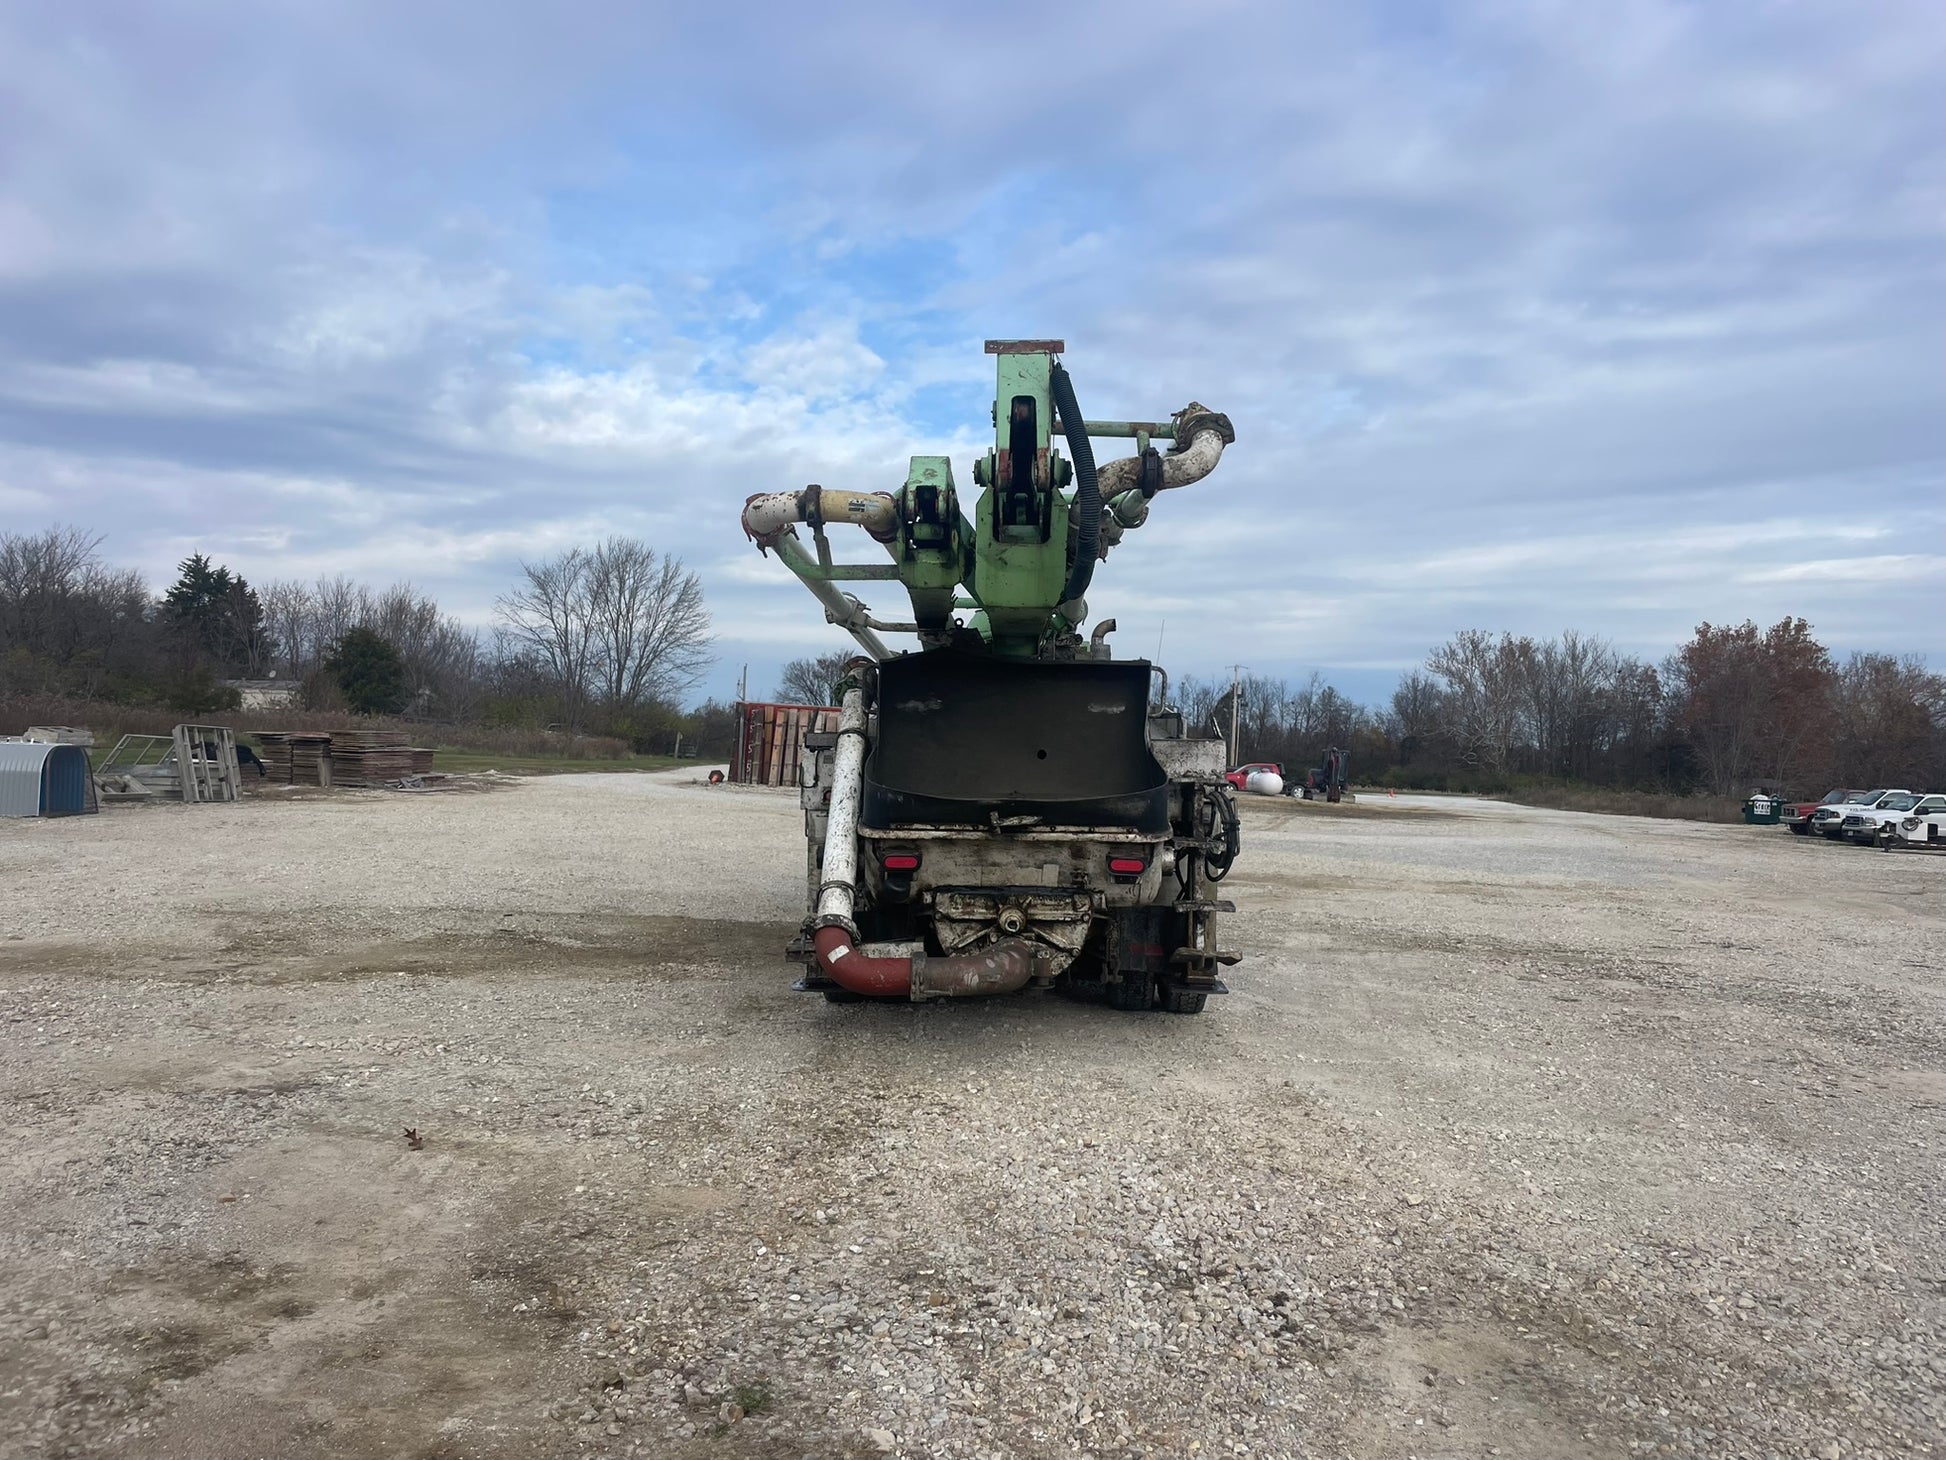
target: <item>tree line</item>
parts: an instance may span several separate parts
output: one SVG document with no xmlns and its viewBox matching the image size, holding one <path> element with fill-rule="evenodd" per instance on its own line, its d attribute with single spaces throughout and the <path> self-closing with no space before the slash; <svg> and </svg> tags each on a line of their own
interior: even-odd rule
<svg viewBox="0 0 1946 1460">
<path fill-rule="evenodd" d="M 711 621 L 700 580 L 679 559 L 624 536 L 521 564 L 485 632 L 473 629 L 406 582 L 378 590 L 344 576 L 256 583 L 201 554 L 191 554 L 163 593 L 101 555 L 102 538 L 69 526 L 0 535 L 0 696 L 43 695 L 159 706 L 194 715 L 236 707 L 237 693 L 224 680 L 294 679 L 304 708 L 617 735 L 643 750 L 667 750 L 678 731 L 713 754 L 726 753 L 735 718 L 729 705 L 680 706 L 712 661 Z M 1769 626 L 1700 624 L 1689 640 L 1656 664 L 1624 652 L 1598 636 L 1570 631 L 1549 639 L 1465 629 L 1431 650 L 1381 706 L 1362 706 L 1315 674 L 1299 684 L 1251 674 L 1235 685 L 1236 760 L 1277 760 L 1293 773 L 1317 764 L 1328 747 L 1349 751 L 1357 778 L 1402 786 L 1490 790 L 1526 776 L 1625 788 L 1740 796 L 1761 785 L 1805 794 L 1836 785 L 1946 786 L 1946 682 L 1920 659 L 1861 651 L 1836 660 L 1801 617 Z M 774 697 L 792 703 L 827 703 L 851 648 L 787 664 Z M 1189 676 L 1172 695 L 1201 733 L 1229 736 L 1233 683 Z"/>
<path fill-rule="evenodd" d="M 1277 761 L 1291 776 L 1318 765 L 1329 748 L 1348 752 L 1356 779 L 1402 787 L 1495 791 L 1527 778 L 1638 790 L 1740 797 L 1759 787 L 1813 795 L 1835 785 L 1946 788 L 1946 681 L 1918 658 L 1857 651 L 1839 663 L 1800 617 L 1770 626 L 1700 624 L 1689 641 L 1657 664 L 1623 652 L 1599 637 L 1570 630 L 1550 639 L 1468 629 L 1457 633 L 1403 675 L 1386 705 L 1363 707 L 1315 673 L 1299 684 L 1253 673 L 1228 680 L 1186 676 L 1171 691 L 1194 733 L 1229 740 L 1234 729 L 1233 763 Z M 839 650 L 788 663 L 774 694 L 781 702 L 825 704 L 852 650 Z"/>
<path fill-rule="evenodd" d="M 1248 675 L 1237 686 L 1238 761 L 1279 760 L 1289 772 L 1315 766 L 1328 747 L 1347 750 L 1359 779 L 1404 787 L 1495 790 L 1529 777 L 1630 789 L 1740 797 L 1759 787 L 1810 795 L 1835 786 L 1946 787 L 1946 680 L 1917 657 L 1857 651 L 1837 661 L 1801 617 L 1769 626 L 1700 624 L 1691 639 L 1659 663 L 1645 662 L 1596 636 L 1570 631 L 1550 639 L 1474 630 L 1458 632 L 1402 676 L 1387 705 L 1363 708 L 1314 675 L 1301 685 Z M 1178 696 L 1192 723 L 1213 735 L 1230 733 L 1230 682 L 1185 679 Z"/>
<path fill-rule="evenodd" d="M 520 565 L 517 582 L 497 601 L 492 629 L 476 631 L 406 582 L 378 589 L 341 575 L 309 582 L 275 579 L 257 585 L 199 552 L 182 561 L 175 580 L 158 596 L 137 570 L 114 567 L 102 557 L 102 537 L 59 525 L 37 533 L 0 533 L 0 695 L 46 695 L 163 707 L 192 716 L 237 708 L 240 692 L 229 680 L 295 680 L 302 708 L 413 716 L 437 721 L 530 725 L 637 739 L 680 718 L 680 700 L 710 665 L 711 625 L 700 581 L 679 559 L 624 536 Z"/>
</svg>

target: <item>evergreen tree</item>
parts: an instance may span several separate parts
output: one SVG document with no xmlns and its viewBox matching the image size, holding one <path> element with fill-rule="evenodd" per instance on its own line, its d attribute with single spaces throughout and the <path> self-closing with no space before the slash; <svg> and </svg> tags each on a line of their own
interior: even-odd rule
<svg viewBox="0 0 1946 1460">
<path fill-rule="evenodd" d="M 368 715 L 395 714 L 404 709 L 408 700 L 404 665 L 398 650 L 387 639 L 365 627 L 349 629 L 333 646 L 323 665 L 341 690 L 351 711 Z"/>
<path fill-rule="evenodd" d="M 172 625 L 200 646 L 208 650 L 215 636 L 215 627 L 223 606 L 236 584 L 228 569 L 214 565 L 200 552 L 179 563 L 179 577 L 164 596 L 164 606 Z"/>
<path fill-rule="evenodd" d="M 187 649 L 214 660 L 223 669 L 253 677 L 265 671 L 274 649 L 265 625 L 261 601 L 246 581 L 198 552 L 179 564 L 179 577 L 164 596 L 165 615 Z"/>
</svg>

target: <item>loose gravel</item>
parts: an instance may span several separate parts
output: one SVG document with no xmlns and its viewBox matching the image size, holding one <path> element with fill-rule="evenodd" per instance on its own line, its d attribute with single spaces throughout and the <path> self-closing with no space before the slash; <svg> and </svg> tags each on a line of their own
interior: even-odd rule
<svg viewBox="0 0 1946 1460">
<path fill-rule="evenodd" d="M 28 1457 L 1070 1457 L 1896 1457 L 1946 1455 L 1946 1225 L 1940 1220 L 1946 1098 L 1946 860 L 1876 854 L 1756 829 L 1695 826 L 1410 798 L 1338 808 L 1251 800 L 1233 896 L 1234 992 L 1199 1017 L 1134 1016 L 1042 996 L 920 1006 L 834 1006 L 788 992 L 803 852 L 789 795 L 702 785 L 689 773 L 545 778 L 474 796 L 260 794 L 233 808 L 153 807 L 0 829 L 0 1455 Z"/>
</svg>

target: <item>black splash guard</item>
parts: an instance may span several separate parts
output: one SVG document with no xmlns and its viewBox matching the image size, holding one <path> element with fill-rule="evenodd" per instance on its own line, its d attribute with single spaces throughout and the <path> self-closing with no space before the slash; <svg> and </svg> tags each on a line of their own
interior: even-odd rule
<svg viewBox="0 0 1946 1460">
<path fill-rule="evenodd" d="M 991 828 L 994 818 L 1036 818 L 1040 825 L 1098 827 L 1162 835 L 1168 832 L 1168 778 L 1147 745 L 1146 728 L 1151 669 L 1147 662 L 1043 662 L 938 650 L 892 658 L 879 664 L 878 737 L 864 768 L 862 823 L 870 829 L 931 825 Z"/>
</svg>

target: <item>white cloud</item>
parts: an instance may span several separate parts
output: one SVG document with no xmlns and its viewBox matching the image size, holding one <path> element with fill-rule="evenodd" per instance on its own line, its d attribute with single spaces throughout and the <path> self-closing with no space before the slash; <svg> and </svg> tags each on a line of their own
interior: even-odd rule
<svg viewBox="0 0 1946 1460">
<path fill-rule="evenodd" d="M 521 557 L 605 531 L 642 531 L 701 566 L 729 646 L 815 644 L 829 634 L 814 603 L 742 544 L 735 513 L 747 492 L 805 483 L 893 486 L 911 453 L 952 451 L 963 487 L 989 433 L 984 336 L 1062 334 L 1089 415 L 1149 416 L 1198 398 L 1232 413 L 1240 439 L 1216 478 L 1158 501 L 1154 521 L 1111 558 L 1090 598 L 1135 644 L 1165 634 L 1179 666 L 1223 663 L 1241 637 L 1299 662 L 1408 663 L 1460 623 L 1546 632 L 1574 623 L 1659 652 L 1697 620 L 1803 613 L 1866 646 L 1946 653 L 1946 595 L 1930 568 L 1946 545 L 1946 388 L 1936 364 L 1946 167 L 1933 136 L 1946 33 L 1929 7 L 1630 4 L 1465 6 L 1422 15 L 1315 4 L 990 10 L 685 13 L 603 4 L 557 14 L 492 3 L 459 26 L 437 6 L 217 13 L 165 4 L 111 18 L 80 7 L 8 10 L 0 30 L 0 529 L 78 519 L 156 575 L 194 543 L 259 576 L 340 571 L 413 577 L 482 614 Z M 1061 86 L 1009 81 L 1024 24 L 1063 59 Z"/>
</svg>

